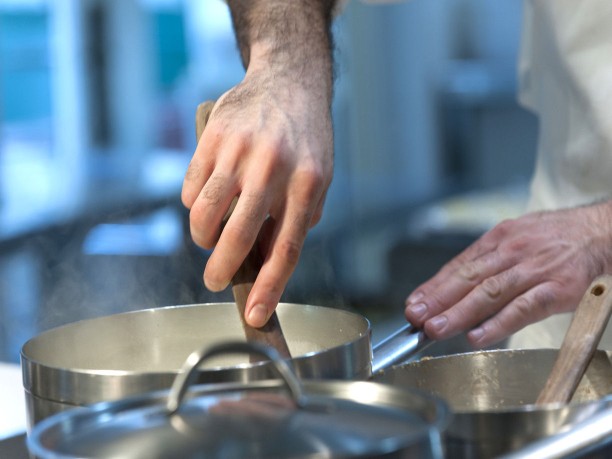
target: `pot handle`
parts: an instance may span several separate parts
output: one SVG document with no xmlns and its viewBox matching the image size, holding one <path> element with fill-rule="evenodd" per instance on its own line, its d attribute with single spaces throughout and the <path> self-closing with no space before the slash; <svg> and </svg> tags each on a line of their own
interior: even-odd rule
<svg viewBox="0 0 612 459">
<path fill-rule="evenodd" d="M 404 362 L 433 343 L 434 341 L 427 337 L 423 331 L 414 327 L 409 323 L 373 347 L 373 352 L 372 373 L 374 374 L 381 370 L 387 369 L 398 363 Z"/>
<path fill-rule="evenodd" d="M 197 369 L 203 361 L 217 355 L 241 353 L 258 354 L 268 359 L 286 386 L 297 406 L 303 406 L 303 394 L 301 385 L 287 361 L 283 360 L 278 352 L 274 348 L 255 342 L 247 342 L 231 341 L 204 348 L 193 352 L 189 355 L 179 373 L 175 379 L 170 390 L 166 406 L 169 415 L 172 415 L 178 411 L 188 388 L 194 381 Z"/>
</svg>

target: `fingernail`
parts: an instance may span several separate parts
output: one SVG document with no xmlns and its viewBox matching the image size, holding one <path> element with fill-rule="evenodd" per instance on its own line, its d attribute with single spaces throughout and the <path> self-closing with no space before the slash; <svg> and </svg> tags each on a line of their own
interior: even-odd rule
<svg viewBox="0 0 612 459">
<path fill-rule="evenodd" d="M 252 308 L 248 314 L 247 321 L 251 326 L 256 327 L 261 327 L 265 325 L 267 321 L 268 310 L 266 306 L 262 304 L 257 304 Z"/>
<path fill-rule="evenodd" d="M 424 293 L 423 293 L 419 291 L 412 293 L 407 299 L 407 303 L 415 303 L 420 300 L 424 297 Z"/>
<path fill-rule="evenodd" d="M 471 330 L 468 334 L 468 338 L 476 342 L 480 341 L 484 335 L 485 333 L 484 329 L 482 327 L 478 327 L 478 328 Z"/>
<path fill-rule="evenodd" d="M 445 326 L 447 325 L 448 321 L 447 317 L 443 315 L 439 316 L 437 316 L 429 320 L 429 326 L 433 328 L 434 330 L 438 332 L 442 331 Z"/>
<path fill-rule="evenodd" d="M 427 305 L 423 303 L 417 303 L 419 304 L 412 305 L 408 307 L 408 309 L 416 318 L 420 318 L 426 314 L 427 310 Z"/>
</svg>

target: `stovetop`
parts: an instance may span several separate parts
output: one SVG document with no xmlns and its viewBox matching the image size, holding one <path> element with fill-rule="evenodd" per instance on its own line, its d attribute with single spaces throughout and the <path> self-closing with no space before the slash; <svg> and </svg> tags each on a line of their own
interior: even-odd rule
<svg viewBox="0 0 612 459">
<path fill-rule="evenodd" d="M 0 457 L 4 459 L 29 459 L 29 457 L 25 441 L 26 437 L 26 433 L 23 433 L 0 441 Z"/>
</svg>

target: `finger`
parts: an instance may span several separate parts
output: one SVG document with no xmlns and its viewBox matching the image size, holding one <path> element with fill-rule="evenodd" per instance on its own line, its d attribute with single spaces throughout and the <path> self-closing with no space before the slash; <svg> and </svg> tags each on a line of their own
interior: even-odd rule
<svg viewBox="0 0 612 459">
<path fill-rule="evenodd" d="M 415 289 L 406 300 L 406 306 L 418 303 L 425 296 L 442 288 L 446 288 L 446 283 L 455 273 L 461 269 L 466 269 L 468 275 L 470 272 L 470 267 L 464 268 L 464 266 L 486 255 L 499 250 L 500 243 L 506 239 L 513 231 L 516 220 L 505 220 L 486 233 L 449 262 L 444 265 L 434 277 Z M 477 271 L 477 267 L 473 268 Z"/>
<path fill-rule="evenodd" d="M 234 197 L 239 193 L 239 189 L 238 185 L 234 179 L 228 176 L 214 173 L 206 183 L 192 207 L 190 213 L 190 230 L 192 238 L 197 245 L 209 249 L 213 247 L 218 239 L 220 231 L 221 222 Z"/>
<path fill-rule="evenodd" d="M 437 280 L 433 283 L 425 285 L 419 290 L 422 296 L 412 295 L 412 301 L 407 303 L 405 314 L 408 321 L 418 327 L 422 327 L 428 320 L 440 314 L 459 302 L 484 280 L 503 272 L 512 266 L 512 260 L 508 258 L 502 258 L 496 250 L 482 255 L 473 260 L 455 264 L 455 269 L 444 276 L 443 282 Z"/>
<path fill-rule="evenodd" d="M 555 306 L 558 302 L 559 298 L 555 292 L 553 282 L 548 282 L 534 287 L 513 299 L 510 303 L 496 314 L 471 331 L 467 335 L 468 340 L 473 347 L 480 348 L 494 344 L 504 339 L 528 325 L 547 318 L 555 312 Z"/>
<path fill-rule="evenodd" d="M 498 249 L 498 240 L 494 238 L 494 234 L 492 230 L 484 235 L 465 249 L 442 267 L 434 277 L 417 288 L 406 300 L 407 303 L 414 302 L 414 297 L 419 296 L 426 292 L 437 290 L 440 287 L 458 270 L 463 266 L 480 258 L 485 255 L 493 252 Z"/>
<path fill-rule="evenodd" d="M 301 206 L 293 206 L 288 209 L 286 213 L 276 225 L 271 219 L 266 224 L 271 225 L 275 224 L 274 232 L 269 240 L 267 256 L 247 302 L 245 317 L 250 326 L 259 327 L 264 325 L 276 307 L 287 283 L 297 264 L 315 208 L 305 208 Z"/>
<path fill-rule="evenodd" d="M 314 210 L 310 225 L 311 228 L 318 224 L 322 217 L 324 205 L 327 193 L 327 189 L 326 189 Z"/>
<path fill-rule="evenodd" d="M 462 299 L 444 312 L 428 320 L 424 325 L 425 332 L 429 337 L 439 340 L 449 338 L 461 332 L 472 328 L 499 311 L 515 298 L 534 286 L 538 281 L 519 265 L 487 278 Z"/>
<path fill-rule="evenodd" d="M 204 133 L 199 140 L 196 149 L 187 169 L 183 182 L 181 194 L 181 199 L 186 208 L 190 209 L 193 205 L 204 185 L 208 180 L 214 169 L 214 152 L 217 151 L 220 145 L 220 137 L 213 132 L 213 128 L 209 128 Z"/>
<path fill-rule="evenodd" d="M 263 192 L 250 191 L 241 193 L 235 208 L 224 228 L 219 240 L 206 265 L 204 273 L 204 280 L 206 287 L 213 291 L 223 290 L 227 286 L 253 246 L 262 225 L 267 215 L 269 207 L 269 201 Z"/>
</svg>

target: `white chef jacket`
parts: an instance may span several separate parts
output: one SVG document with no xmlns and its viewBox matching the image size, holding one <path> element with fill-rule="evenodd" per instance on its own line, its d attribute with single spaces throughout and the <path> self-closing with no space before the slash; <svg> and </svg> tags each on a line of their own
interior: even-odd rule
<svg viewBox="0 0 612 459">
<path fill-rule="evenodd" d="M 556 209 L 590 203 L 603 198 L 612 197 L 612 0 L 525 0 L 523 30 L 519 68 L 519 98 L 521 103 L 536 113 L 539 120 L 539 139 L 535 171 L 531 186 L 529 210 Z M 572 314 L 559 314 L 525 328 L 510 338 L 509 348 L 533 347 L 559 347 L 571 320 Z M 606 331 L 600 343 L 600 348 L 612 350 L 612 323 Z"/>
<path fill-rule="evenodd" d="M 576 206 L 612 196 L 612 0 L 525 0 L 522 44 L 519 64 L 520 102 L 538 115 L 540 132 L 536 167 L 531 186 L 530 210 L 553 209 Z"/>
</svg>

